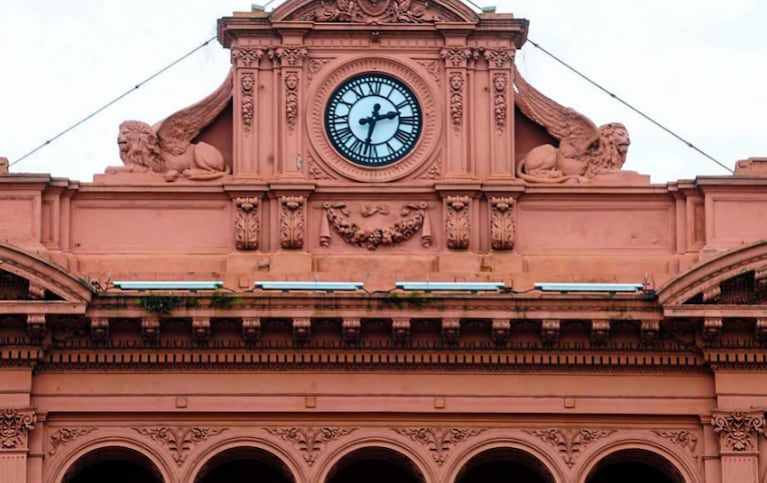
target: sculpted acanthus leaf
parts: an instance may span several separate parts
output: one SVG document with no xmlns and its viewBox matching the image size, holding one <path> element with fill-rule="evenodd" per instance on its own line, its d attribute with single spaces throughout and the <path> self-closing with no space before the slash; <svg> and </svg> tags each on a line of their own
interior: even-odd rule
<svg viewBox="0 0 767 483">
<path fill-rule="evenodd" d="M 343 22 L 374 23 L 412 23 L 435 22 L 442 20 L 438 14 L 428 11 L 426 2 L 420 2 L 412 0 L 331 0 L 323 3 L 321 8 L 314 13 L 313 20 L 319 22 Z"/>
<path fill-rule="evenodd" d="M 406 204 L 401 210 L 399 219 L 383 227 L 364 227 L 360 224 L 351 220 L 349 211 L 344 204 L 325 203 L 324 207 L 327 220 L 337 234 L 350 244 L 374 250 L 381 246 L 391 246 L 396 245 L 409 239 L 423 227 L 427 218 L 427 202 Z M 363 207 L 360 213 L 364 216 L 371 216 L 376 213 L 388 214 L 388 207 L 382 211 L 380 206 L 375 209 L 368 207 Z M 427 249 L 431 244 L 431 233 L 424 229 L 422 236 L 422 245 Z M 320 241 L 324 246 L 328 246 L 330 239 L 327 237 Z"/>
</svg>

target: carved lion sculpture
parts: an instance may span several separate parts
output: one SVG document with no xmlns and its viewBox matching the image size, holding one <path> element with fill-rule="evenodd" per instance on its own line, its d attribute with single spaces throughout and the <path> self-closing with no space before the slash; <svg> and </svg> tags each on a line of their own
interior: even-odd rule
<svg viewBox="0 0 767 483">
<path fill-rule="evenodd" d="M 558 147 L 547 144 L 534 147 L 518 165 L 516 175 L 529 182 L 540 183 L 589 182 L 595 177 L 620 171 L 625 161 L 630 141 L 626 127 L 619 123 L 610 123 L 597 128 L 591 120 L 571 108 L 565 108 L 542 94 L 526 82 L 515 68 L 515 84 L 517 88 L 516 104 L 527 117 L 546 128 L 549 133 L 560 141 Z"/>
<path fill-rule="evenodd" d="M 162 174 L 167 181 L 174 181 L 180 176 L 193 180 L 206 180 L 217 179 L 228 173 L 229 169 L 220 151 L 209 144 L 202 142 L 191 142 L 226 106 L 231 96 L 231 71 L 225 82 L 212 94 L 198 103 L 174 114 L 152 127 L 145 122 L 129 120 L 121 123 L 118 137 L 119 153 L 125 167 L 107 167 L 107 173 L 134 172 L 153 172 Z"/>
</svg>

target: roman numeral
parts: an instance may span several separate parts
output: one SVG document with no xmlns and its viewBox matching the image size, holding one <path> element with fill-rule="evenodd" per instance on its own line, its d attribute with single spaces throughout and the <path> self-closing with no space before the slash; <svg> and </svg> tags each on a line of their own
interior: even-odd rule
<svg viewBox="0 0 767 483">
<path fill-rule="evenodd" d="M 406 99 L 404 100 L 395 106 L 398 110 L 401 109 L 409 104 L 409 101 Z"/>
<path fill-rule="evenodd" d="M 406 145 L 409 143 L 410 139 L 410 134 L 412 134 L 400 129 L 398 129 L 394 136 L 394 138 L 401 142 L 402 144 Z"/>
<path fill-rule="evenodd" d="M 359 85 L 352 85 L 351 88 L 352 92 L 357 95 L 358 98 L 364 97 L 365 95 L 363 88 Z"/>
<path fill-rule="evenodd" d="M 350 128 L 346 127 L 337 131 L 336 132 L 336 136 L 340 144 L 346 144 L 349 139 L 353 134 Z"/>
<path fill-rule="evenodd" d="M 368 83 L 368 86 L 370 90 L 372 95 L 380 96 L 383 85 L 381 82 L 377 81 L 372 81 Z"/>
<path fill-rule="evenodd" d="M 364 143 L 358 139 L 355 138 L 354 142 L 349 146 L 349 150 L 354 153 L 359 154 L 361 153 L 365 143 Z"/>
<path fill-rule="evenodd" d="M 349 115 L 348 114 L 346 115 L 336 115 L 333 119 L 334 124 L 348 124 L 349 119 Z"/>
<path fill-rule="evenodd" d="M 417 124 L 417 120 L 415 117 L 411 116 L 401 116 L 400 115 L 399 120 L 400 125 L 407 125 L 414 126 Z"/>
</svg>

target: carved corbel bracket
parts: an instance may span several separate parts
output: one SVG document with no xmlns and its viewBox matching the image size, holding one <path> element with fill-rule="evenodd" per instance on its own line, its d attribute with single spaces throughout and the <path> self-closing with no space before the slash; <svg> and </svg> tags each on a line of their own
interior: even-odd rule
<svg viewBox="0 0 767 483">
<path fill-rule="evenodd" d="M 467 249 L 469 246 L 471 230 L 470 214 L 472 199 L 468 196 L 448 196 L 445 198 L 446 216 L 446 235 L 448 248 L 455 249 Z"/>
<path fill-rule="evenodd" d="M 261 318 L 242 318 L 242 335 L 244 339 L 247 343 L 251 343 L 255 342 L 260 338 L 261 334 Z"/>
<path fill-rule="evenodd" d="M 160 323 L 159 318 L 155 317 L 146 317 L 141 319 L 141 331 L 142 337 L 144 341 L 149 343 L 158 341 L 160 336 Z"/>
<path fill-rule="evenodd" d="M 719 340 L 721 337 L 723 326 L 723 322 L 722 318 L 712 317 L 706 317 L 704 320 L 702 335 L 704 339 L 711 342 Z"/>
<path fill-rule="evenodd" d="M 512 249 L 514 244 L 515 230 L 514 208 L 515 202 L 514 197 L 490 197 L 489 201 L 490 207 L 490 223 L 491 247 L 495 250 L 499 251 Z"/>
<path fill-rule="evenodd" d="M 559 339 L 560 327 L 560 319 L 543 319 L 541 325 L 541 336 L 543 343 L 548 345 L 556 343 Z"/>
<path fill-rule="evenodd" d="M 31 339 L 38 341 L 44 338 L 46 333 L 46 318 L 45 314 L 27 314 L 27 323 L 26 325 L 27 333 Z"/>
<path fill-rule="evenodd" d="M 764 434 L 765 420 L 763 412 L 747 412 L 733 411 L 735 412 L 719 413 L 713 414 L 711 423 L 715 433 L 719 434 L 720 446 L 721 453 L 754 453 L 758 451 L 757 443 L 758 435 Z"/>
<path fill-rule="evenodd" d="M 484 57 L 487 61 L 490 67 L 493 67 L 499 69 L 509 68 L 512 64 L 514 60 L 516 52 L 516 49 L 512 48 L 504 48 L 500 49 L 484 49 L 483 54 Z"/>
<path fill-rule="evenodd" d="M 29 282 L 28 293 L 31 299 L 41 300 L 45 298 L 45 287 L 42 286 L 33 282 Z"/>
<path fill-rule="evenodd" d="M 254 250 L 258 248 L 260 231 L 259 209 L 260 201 L 258 197 L 239 197 L 234 199 L 234 203 L 236 208 L 235 229 L 235 245 L 238 250 Z"/>
<path fill-rule="evenodd" d="M 441 326 L 441 334 L 443 343 L 450 345 L 457 344 L 460 337 L 460 333 L 461 329 L 460 319 L 456 318 L 443 318 Z"/>
<path fill-rule="evenodd" d="M 280 202 L 280 244 L 283 249 L 301 249 L 304 245 L 305 217 L 305 208 L 306 200 L 305 196 L 299 195 L 293 195 L 291 196 L 282 196 L 279 198 Z"/>
<path fill-rule="evenodd" d="M 231 63 L 239 67 L 258 67 L 260 60 L 264 56 L 264 51 L 260 49 L 242 48 L 235 47 L 231 51 Z"/>
<path fill-rule="evenodd" d="M 344 317 L 342 321 L 342 336 L 345 342 L 352 344 L 359 342 L 361 335 L 361 321 L 359 317 Z"/>
<path fill-rule="evenodd" d="M 511 321 L 508 319 L 493 319 L 492 322 L 491 333 L 491 337 L 494 342 L 498 345 L 504 345 L 509 340 L 511 331 Z"/>
<path fill-rule="evenodd" d="M 610 320 L 592 320 L 591 329 L 591 342 L 597 345 L 602 345 L 606 343 L 609 337 L 610 327 Z"/>
<path fill-rule="evenodd" d="M 269 49 L 268 53 L 269 59 L 276 59 L 280 60 L 282 66 L 297 67 L 302 66 L 304 59 L 306 59 L 308 55 L 308 50 L 303 48 L 295 47 L 277 47 L 279 48 Z"/>
<path fill-rule="evenodd" d="M 410 318 L 393 318 L 392 321 L 392 336 L 394 341 L 400 343 L 404 343 L 408 341 L 410 337 L 411 326 L 411 322 Z"/>
<path fill-rule="evenodd" d="M 640 334 L 640 338 L 643 343 L 648 344 L 652 344 L 656 342 L 658 338 L 659 334 L 660 322 L 659 320 L 642 320 L 641 323 Z"/>
<path fill-rule="evenodd" d="M 26 410 L 12 409 L 2 409 L 0 412 L 0 453 L 4 450 L 22 450 L 27 448 L 28 438 L 29 433 L 34 427 L 37 421 L 34 411 L 30 409 Z"/>
<path fill-rule="evenodd" d="M 298 343 L 306 343 L 310 340 L 311 334 L 311 319 L 307 317 L 297 317 L 293 318 L 292 325 L 292 332 L 294 340 Z"/>
<path fill-rule="evenodd" d="M 192 322 L 192 337 L 194 341 L 199 342 L 206 342 L 209 340 L 211 333 L 211 325 L 210 318 L 206 317 L 193 317 Z"/>
<path fill-rule="evenodd" d="M 90 328 L 90 335 L 91 339 L 97 342 L 103 342 L 109 339 L 109 332 L 110 328 L 109 319 L 104 317 L 95 317 L 91 319 Z"/>
</svg>

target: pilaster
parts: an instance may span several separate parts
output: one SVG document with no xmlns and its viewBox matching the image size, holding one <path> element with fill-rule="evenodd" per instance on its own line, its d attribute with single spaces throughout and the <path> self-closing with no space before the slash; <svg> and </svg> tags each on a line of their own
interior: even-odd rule
<svg viewBox="0 0 767 483">
<path fill-rule="evenodd" d="M 758 437 L 764 433 L 765 420 L 763 411 L 730 411 L 726 412 L 714 411 L 711 423 L 715 432 L 719 435 L 722 477 L 722 483 L 759 483 L 758 466 Z"/>
</svg>

